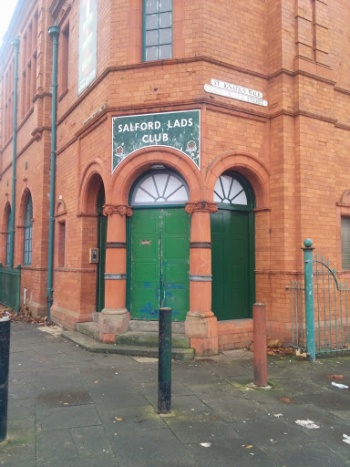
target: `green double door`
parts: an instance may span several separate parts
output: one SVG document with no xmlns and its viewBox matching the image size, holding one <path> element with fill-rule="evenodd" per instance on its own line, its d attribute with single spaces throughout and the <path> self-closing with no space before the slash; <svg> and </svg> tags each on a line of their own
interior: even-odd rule
<svg viewBox="0 0 350 467">
<path fill-rule="evenodd" d="M 251 312 L 254 299 L 254 266 L 252 232 L 252 213 L 245 211 L 237 211 L 220 209 L 215 213 L 211 215 L 212 255 L 212 273 L 213 277 L 212 296 L 212 309 L 219 320 L 227 320 L 247 318 L 251 317 Z"/>
<path fill-rule="evenodd" d="M 189 308 L 189 240 L 190 218 L 183 208 L 159 208 L 155 209 L 134 209 L 133 215 L 130 219 L 129 248 L 129 270 L 128 303 L 132 319 L 157 320 L 159 315 L 159 307 L 164 306 L 172 308 L 172 318 L 176 321 L 184 321 Z"/>
</svg>

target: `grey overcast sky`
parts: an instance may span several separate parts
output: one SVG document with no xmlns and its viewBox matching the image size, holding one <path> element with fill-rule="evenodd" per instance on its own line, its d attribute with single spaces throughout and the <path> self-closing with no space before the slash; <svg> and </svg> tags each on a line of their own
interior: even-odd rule
<svg viewBox="0 0 350 467">
<path fill-rule="evenodd" d="M 0 46 L 1 46 L 3 38 L 3 34 L 4 35 L 6 31 L 10 21 L 15 7 L 17 3 L 17 0 L 0 0 L 0 8 L 1 12 L 0 17 Z"/>
</svg>

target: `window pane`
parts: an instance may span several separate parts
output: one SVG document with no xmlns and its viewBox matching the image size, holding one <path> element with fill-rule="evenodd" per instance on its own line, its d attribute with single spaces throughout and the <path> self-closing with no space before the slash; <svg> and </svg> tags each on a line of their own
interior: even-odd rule
<svg viewBox="0 0 350 467">
<path fill-rule="evenodd" d="M 172 26 L 172 13 L 170 12 L 168 13 L 163 13 L 159 15 L 159 27 L 162 28 L 167 28 Z"/>
<path fill-rule="evenodd" d="M 155 198 L 159 195 L 158 194 L 157 187 L 155 183 L 155 180 L 152 176 L 144 180 L 140 186 L 144 191 L 148 193 Z"/>
<path fill-rule="evenodd" d="M 147 0 L 146 3 L 146 13 L 148 14 L 155 13 L 159 10 L 157 8 L 158 4 L 158 0 Z"/>
<path fill-rule="evenodd" d="M 147 48 L 149 46 L 158 45 L 158 30 L 154 30 L 152 31 L 148 31 L 146 34 L 146 44 Z"/>
<path fill-rule="evenodd" d="M 168 197 L 167 201 L 170 202 L 179 202 L 184 203 L 182 202 L 187 202 L 188 198 L 188 195 L 186 190 L 184 186 L 181 186 Z"/>
<path fill-rule="evenodd" d="M 341 232 L 342 252 L 342 268 L 350 270 L 350 218 L 342 218 L 341 221 Z"/>
<path fill-rule="evenodd" d="M 235 197 L 232 201 L 232 203 L 236 204 L 247 205 L 247 199 L 246 194 L 242 191 L 241 193 L 236 196 Z"/>
<path fill-rule="evenodd" d="M 150 61 L 153 60 L 157 60 L 158 58 L 158 47 L 150 47 L 146 49 L 146 60 Z"/>
<path fill-rule="evenodd" d="M 228 182 L 230 186 L 230 190 L 225 192 L 228 194 L 228 198 L 230 199 L 234 199 L 243 189 L 241 184 L 236 180 L 228 178 Z"/>
<path fill-rule="evenodd" d="M 150 195 L 142 190 L 142 188 L 140 188 L 137 193 L 134 201 L 136 204 L 145 203 L 149 203 L 151 204 L 155 202 L 155 198 Z"/>
<path fill-rule="evenodd" d="M 170 177 L 168 174 L 158 173 L 159 174 L 155 174 L 153 178 L 154 178 L 155 187 L 157 195 L 159 196 L 166 197 L 165 192 L 167 188 L 169 185 Z"/>
<path fill-rule="evenodd" d="M 160 45 L 165 44 L 171 44 L 172 40 L 172 32 L 170 28 L 166 29 L 161 29 L 159 32 L 159 43 Z"/>
<path fill-rule="evenodd" d="M 159 59 L 164 59 L 171 58 L 172 56 L 172 47 L 171 45 L 167 45 L 165 46 L 160 46 L 159 49 Z"/>
<path fill-rule="evenodd" d="M 158 15 L 150 15 L 146 17 L 146 30 L 148 31 L 152 29 L 157 29 L 158 27 Z"/>
<path fill-rule="evenodd" d="M 160 0 L 160 5 L 159 10 L 160 12 L 171 11 L 172 9 L 172 0 Z"/>
</svg>

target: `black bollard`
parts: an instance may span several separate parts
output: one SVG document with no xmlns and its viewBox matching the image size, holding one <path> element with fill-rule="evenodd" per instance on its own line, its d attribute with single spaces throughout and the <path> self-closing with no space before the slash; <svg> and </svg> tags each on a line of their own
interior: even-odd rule
<svg viewBox="0 0 350 467">
<path fill-rule="evenodd" d="M 8 386 L 9 364 L 10 335 L 10 321 L 8 317 L 0 318 L 0 442 L 6 438 L 7 430 L 7 417 L 8 395 Z"/>
<path fill-rule="evenodd" d="M 158 413 L 163 414 L 171 413 L 171 353 L 172 335 L 171 337 L 172 330 L 171 326 L 172 322 L 172 309 L 164 307 L 159 309 L 159 349 L 158 372 Z"/>
</svg>

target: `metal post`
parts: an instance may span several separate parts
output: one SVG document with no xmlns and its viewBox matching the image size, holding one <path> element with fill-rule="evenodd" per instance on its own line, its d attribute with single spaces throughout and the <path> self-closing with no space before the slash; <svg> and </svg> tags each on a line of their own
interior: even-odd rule
<svg viewBox="0 0 350 467">
<path fill-rule="evenodd" d="M 57 73 L 58 51 L 58 39 L 60 30 L 59 26 L 56 25 L 49 28 L 48 32 L 53 41 L 52 75 L 52 117 L 51 140 L 50 178 L 50 198 L 49 221 L 48 255 L 48 268 L 47 291 L 47 318 L 50 322 L 51 316 L 50 314 L 53 301 L 53 262 L 54 228 L 55 191 L 56 173 L 56 148 L 57 126 Z"/>
<path fill-rule="evenodd" d="M 159 309 L 159 349 L 158 372 L 158 413 L 163 414 L 171 413 L 171 345 L 172 335 L 171 337 L 172 330 L 171 326 L 172 320 L 172 308 L 163 307 Z"/>
<path fill-rule="evenodd" d="M 266 308 L 264 304 L 260 303 L 255 303 L 253 306 L 253 324 L 254 346 L 254 381 L 255 385 L 265 387 L 267 386 L 267 353 L 266 330 Z"/>
<path fill-rule="evenodd" d="M 15 50 L 14 61 L 14 89 L 13 112 L 13 138 L 12 161 L 12 188 L 11 203 L 10 226 L 10 240 L 9 263 L 9 267 L 13 270 L 14 264 L 14 251 L 15 229 L 16 201 L 16 184 L 17 162 L 17 121 L 18 99 L 18 66 L 19 46 L 20 42 L 18 38 L 12 41 Z"/>
<path fill-rule="evenodd" d="M 303 250 L 304 254 L 304 276 L 305 298 L 305 309 L 306 331 L 306 349 L 308 357 L 308 360 L 312 361 L 316 360 L 315 338 L 314 313 L 314 295 L 313 272 L 313 246 L 312 248 L 313 241 L 310 239 L 304 239 L 304 246 Z"/>
<path fill-rule="evenodd" d="M 6 438 L 7 430 L 7 418 L 8 396 L 8 385 L 9 363 L 10 335 L 10 320 L 8 316 L 0 318 L 0 442 Z"/>
</svg>

